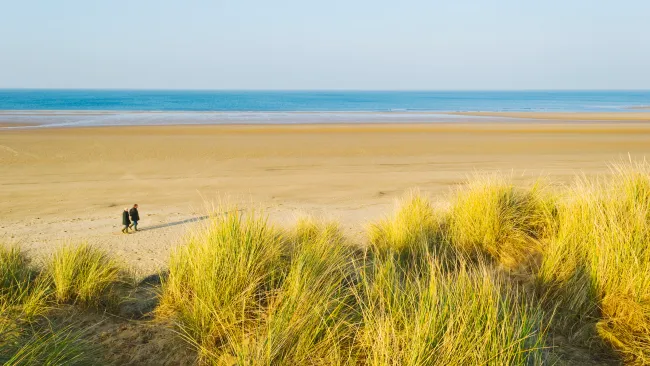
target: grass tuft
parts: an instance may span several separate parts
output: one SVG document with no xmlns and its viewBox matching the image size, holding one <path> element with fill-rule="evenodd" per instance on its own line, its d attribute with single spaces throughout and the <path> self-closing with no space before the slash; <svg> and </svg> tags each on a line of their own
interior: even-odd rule
<svg viewBox="0 0 650 366">
<path fill-rule="evenodd" d="M 527 189 L 516 187 L 510 180 L 497 175 L 475 176 L 466 186 L 459 189 L 451 205 L 449 220 L 448 240 L 455 246 L 471 257 L 478 257 L 486 255 L 508 268 L 515 268 L 527 264 L 534 254 L 540 251 L 540 240 L 551 232 L 551 220 L 554 209 L 554 198 L 545 192 L 540 182 Z"/>
<path fill-rule="evenodd" d="M 47 328 L 41 330 L 26 332 L 26 334 L 4 334 L 0 331 L 0 354 L 0 363 L 9 366 L 54 365 L 91 365 L 96 364 L 96 351 L 89 341 L 83 339 L 84 333 L 71 327 L 55 330 Z"/>
<path fill-rule="evenodd" d="M 122 276 L 123 272 L 120 265 L 103 251 L 87 244 L 82 244 L 77 246 L 69 245 L 58 249 L 49 259 L 46 264 L 45 269 L 54 286 L 54 296 L 59 303 L 72 303 L 84 306 L 97 306 L 106 301 L 111 294 L 111 290 L 123 280 Z"/>
<path fill-rule="evenodd" d="M 524 299 L 521 292 L 505 286 L 505 280 L 484 265 L 468 264 L 461 265 L 452 273 L 432 259 L 427 269 L 418 273 L 405 269 L 395 257 L 389 257 L 372 263 L 363 279 L 360 296 L 363 318 L 363 325 L 359 339 L 368 365 L 431 365 L 490 364 L 498 365 L 515 364 L 541 364 L 545 358 L 544 350 L 546 329 L 543 323 L 543 309 Z"/>
<path fill-rule="evenodd" d="M 281 278 L 286 276 L 287 267 L 283 263 L 283 258 L 288 255 L 288 243 L 279 231 L 268 225 L 265 218 L 230 210 L 214 216 L 205 231 L 191 236 L 186 245 L 174 251 L 169 261 L 169 275 L 163 285 L 160 314 L 172 315 L 178 322 L 189 341 L 199 348 L 203 357 L 211 358 L 218 357 L 227 339 L 240 330 L 248 328 L 262 312 L 267 300 L 265 293 L 277 289 Z"/>
<path fill-rule="evenodd" d="M 545 249 L 543 259 L 537 277 L 546 290 L 546 302 L 551 303 L 558 309 L 558 320 L 566 332 L 575 332 L 574 327 L 596 323 L 596 332 L 587 336 L 592 338 L 599 337 L 632 364 L 645 364 L 650 362 L 650 245 L 650 169 L 646 163 L 614 166 L 612 177 L 604 181 L 581 179 L 576 182 L 559 207 L 557 234 Z"/>
<path fill-rule="evenodd" d="M 277 289 L 266 293 L 267 304 L 251 329 L 241 331 L 229 337 L 229 350 L 226 355 L 238 360 L 238 364 L 299 365 L 307 364 L 316 365 L 337 365 L 350 363 L 356 317 L 350 283 L 354 280 L 354 254 L 352 248 L 344 243 L 344 239 L 335 223 L 321 223 L 308 219 L 300 219 L 294 233 L 294 246 L 286 275 Z"/>
<path fill-rule="evenodd" d="M 403 264 L 418 267 L 423 265 L 422 260 L 430 255 L 441 258 L 445 265 L 452 266 L 456 264 L 458 253 L 444 238 L 445 229 L 444 225 L 445 217 L 443 212 L 434 208 L 428 198 L 417 191 L 413 191 L 397 203 L 395 214 L 369 226 L 368 235 L 370 243 L 375 255 L 399 256 Z"/>
<path fill-rule="evenodd" d="M 0 362 L 4 365 L 70 365 L 91 364 L 92 357 L 89 352 L 90 348 L 80 337 L 80 333 L 76 332 L 71 329 L 63 329 L 55 330 L 42 326 L 50 309 L 50 303 L 52 292 L 52 282 L 34 270 L 25 256 L 18 248 L 5 246 L 0 244 Z"/>
<path fill-rule="evenodd" d="M 43 278 L 39 277 L 37 272 L 31 268 L 28 260 L 20 250 L 16 247 L 10 247 L 0 244 L 0 333 L 4 327 L 16 322 L 30 322 L 40 316 L 44 315 L 48 309 L 48 299 L 50 292 L 48 284 Z"/>
</svg>

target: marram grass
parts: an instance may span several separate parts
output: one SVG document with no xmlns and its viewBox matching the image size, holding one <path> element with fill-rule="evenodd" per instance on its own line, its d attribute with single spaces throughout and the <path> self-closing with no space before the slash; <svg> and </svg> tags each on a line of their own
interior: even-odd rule
<svg viewBox="0 0 650 366">
<path fill-rule="evenodd" d="M 434 246 L 440 243 L 441 227 L 442 222 L 439 213 L 435 211 L 430 201 L 424 196 L 415 191 L 409 194 L 398 203 L 394 216 L 386 218 L 376 223 L 370 225 L 368 233 L 370 242 L 377 250 L 388 250 L 396 252 L 414 251 L 423 246 Z"/>
<path fill-rule="evenodd" d="M 544 185 L 516 186 L 509 179 L 496 176 L 476 177 L 453 193 L 449 206 L 434 206 L 425 195 L 414 192 L 401 201 L 394 214 L 369 226 L 366 243 L 350 243 L 336 223 L 303 218 L 292 228 L 279 228 L 268 223 L 265 216 L 233 210 L 213 215 L 206 227 L 189 235 L 170 257 L 169 272 L 162 285 L 157 316 L 172 318 L 181 335 L 197 349 L 201 364 L 226 365 L 552 365 L 577 348 L 588 354 L 580 363 L 591 360 L 638 365 L 650 364 L 650 169 L 646 163 L 613 167 L 612 175 L 598 179 L 578 178 L 574 184 L 553 189 Z M 89 362 L 91 354 L 77 333 L 39 326 L 52 308 L 64 304 L 101 306 L 122 279 L 122 269 L 108 254 L 88 245 L 63 247 L 49 258 L 40 274 L 18 249 L 0 245 L 0 361 L 9 364 L 71 364 Z M 598 358 L 614 354 L 618 359 Z"/>
<path fill-rule="evenodd" d="M 29 261 L 21 251 L 16 247 L 10 247 L 0 243 L 0 332 L 4 324 L 8 324 L 8 318 L 30 321 L 43 314 L 48 310 L 47 301 L 50 292 L 49 285 L 45 279 L 38 276 L 37 272 L 31 267 Z"/>
<path fill-rule="evenodd" d="M 650 171 L 645 163 L 615 167 L 611 179 L 597 181 L 580 178 L 569 190 L 559 205 L 558 216 L 558 231 L 545 248 L 543 259 L 537 277 L 547 290 L 545 302 L 554 304 L 558 309 L 559 320 L 564 328 L 574 328 L 596 322 L 596 334 L 590 335 L 607 343 L 630 364 L 650 364 Z"/>
<path fill-rule="evenodd" d="M 371 365 L 459 365 L 466 364 L 515 365 L 542 364 L 546 358 L 545 342 L 547 327 L 544 323 L 543 310 L 531 301 L 526 301 L 519 290 L 505 287 L 505 279 L 483 265 L 459 265 L 454 273 L 446 271 L 435 260 L 431 260 L 425 269 L 416 274 L 401 267 L 400 262 L 393 257 L 375 263 L 363 279 L 359 302 L 362 309 L 363 321 L 358 340 L 363 351 L 365 363 Z"/>
<path fill-rule="evenodd" d="M 0 338 L 4 338 L 0 343 L 0 363 L 7 366 L 68 365 L 72 366 L 91 365 L 97 364 L 97 352 L 88 340 L 83 339 L 84 333 L 71 327 L 60 329 L 53 329 L 47 328 L 27 331 L 22 334 L 3 334 L 0 330 Z"/>
<path fill-rule="evenodd" d="M 87 244 L 79 245 L 69 245 L 59 248 L 48 260 L 45 267 L 46 272 L 53 284 L 55 297 L 58 302 L 65 303 L 73 303 L 85 306 L 97 306 L 109 296 L 111 289 L 122 281 L 122 267 L 106 253 L 98 248 Z"/>
<path fill-rule="evenodd" d="M 268 225 L 265 218 L 230 210 L 222 216 L 215 216 L 205 232 L 192 235 L 187 244 L 172 255 L 169 277 L 163 287 L 161 315 L 175 319 L 182 333 L 200 351 L 202 362 L 218 365 L 340 365 L 355 364 L 378 365 L 479 364 L 540 364 L 545 358 L 545 328 L 541 308 L 524 299 L 522 291 L 507 288 L 504 278 L 484 264 L 469 263 L 458 265 L 452 273 L 435 251 L 416 251 L 410 254 L 423 257 L 415 261 L 409 256 L 405 262 L 402 251 L 413 245 L 424 247 L 436 244 L 432 237 L 416 232 L 399 238 L 422 235 L 426 240 L 406 241 L 404 246 L 395 246 L 387 239 L 364 253 L 347 243 L 335 225 L 300 220 L 294 231 L 280 231 Z M 415 198 L 421 206 L 418 215 L 434 215 L 424 198 Z M 437 218 L 431 228 L 439 233 Z"/>
<path fill-rule="evenodd" d="M 217 218 L 203 234 L 195 235 L 171 257 L 170 279 L 162 293 L 167 312 L 202 353 L 204 362 L 215 364 L 286 365 L 297 364 L 432 365 L 494 364 L 553 364 L 558 356 L 548 334 L 563 334 L 570 343 L 589 348 L 596 354 L 612 350 L 630 365 L 650 363 L 650 178 L 646 164 L 617 168 L 611 177 L 599 180 L 579 179 L 571 187 L 552 189 L 539 183 L 529 186 L 515 186 L 509 179 L 496 176 L 478 176 L 455 192 L 448 208 L 434 206 L 425 196 L 414 192 L 401 201 L 394 215 L 369 226 L 367 248 L 362 252 L 344 239 L 336 225 L 300 221 L 294 230 L 279 230 L 268 225 L 264 219 L 253 215 L 228 214 Z"/>
<path fill-rule="evenodd" d="M 88 365 L 93 364 L 94 356 L 91 345 L 82 339 L 82 333 L 72 328 L 54 329 L 47 326 L 46 316 L 53 306 L 53 284 L 48 277 L 38 273 L 30 264 L 22 252 L 17 248 L 0 244 L 0 363 L 4 365 Z"/>
<path fill-rule="evenodd" d="M 351 283 L 354 279 L 353 253 L 350 246 L 344 245 L 342 236 L 335 224 L 300 220 L 293 236 L 293 245 L 285 274 L 277 288 L 265 294 L 266 302 L 261 314 L 249 328 L 242 328 L 230 335 L 228 347 L 217 361 L 232 359 L 239 364 L 290 365 L 337 365 L 350 363 L 353 359 L 351 352 L 358 313 L 354 307 Z"/>
<path fill-rule="evenodd" d="M 267 224 L 265 218 L 252 215 L 242 215 L 235 209 L 222 215 L 213 217 L 204 232 L 195 233 L 188 240 L 187 245 L 179 248 L 172 254 L 169 264 L 169 276 L 163 285 L 160 312 L 172 311 L 189 340 L 199 348 L 203 356 L 212 359 L 220 356 L 222 347 L 228 346 L 229 337 L 254 325 L 262 314 L 269 300 L 267 293 L 277 291 L 282 277 L 286 275 L 287 268 L 288 244 L 278 230 Z"/>
<path fill-rule="evenodd" d="M 476 175 L 467 185 L 460 188 L 452 200 L 449 213 L 447 237 L 456 247 L 471 256 L 487 255 L 506 267 L 515 268 L 540 249 L 540 239 L 549 234 L 552 227 L 550 222 L 553 212 L 554 203 L 552 195 L 548 194 L 540 182 L 529 188 L 516 187 L 509 179 L 496 175 Z"/>
</svg>

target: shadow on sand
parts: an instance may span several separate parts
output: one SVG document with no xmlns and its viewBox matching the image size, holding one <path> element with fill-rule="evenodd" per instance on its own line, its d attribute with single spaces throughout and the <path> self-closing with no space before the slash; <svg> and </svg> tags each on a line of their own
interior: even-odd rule
<svg viewBox="0 0 650 366">
<path fill-rule="evenodd" d="M 213 215 L 205 215 L 191 218 L 179 221 L 167 223 L 160 224 L 152 226 L 147 226 L 141 229 L 138 229 L 138 231 L 144 231 L 153 230 L 157 229 L 170 227 L 179 225 L 193 223 L 202 221 L 220 214 L 223 215 L 234 212 L 242 212 L 242 209 L 237 209 L 233 211 L 227 211 L 211 214 Z"/>
<path fill-rule="evenodd" d="M 140 231 L 146 231 L 175 226 L 185 224 L 197 222 L 199 222 L 207 219 L 211 216 L 207 215 L 196 217 L 195 217 L 179 221 L 167 223 L 160 224 L 152 226 L 147 226 L 137 230 Z"/>
</svg>

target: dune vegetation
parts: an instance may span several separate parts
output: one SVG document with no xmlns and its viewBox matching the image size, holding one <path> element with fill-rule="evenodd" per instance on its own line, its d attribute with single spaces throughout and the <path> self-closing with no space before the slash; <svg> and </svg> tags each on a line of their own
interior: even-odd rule
<svg viewBox="0 0 650 366">
<path fill-rule="evenodd" d="M 443 365 L 650 364 L 650 169 L 646 163 L 619 165 L 606 177 L 588 179 L 580 176 L 569 186 L 545 184 L 515 185 L 507 176 L 477 175 L 456 190 L 446 205 L 415 191 L 405 196 L 392 215 L 367 226 L 364 242 L 348 239 L 337 223 L 302 217 L 293 227 L 281 227 L 269 222 L 264 214 L 228 209 L 216 211 L 201 229 L 191 231 L 173 252 L 158 289 L 157 301 L 150 317 L 176 330 L 177 342 L 184 342 L 195 351 L 197 363 L 213 365 Z M 103 351 L 85 341 L 80 327 L 52 327 L 48 319 L 62 305 L 79 311 L 110 312 L 121 304 L 131 282 L 122 266 L 98 248 L 83 244 L 61 248 L 40 266 L 33 266 L 16 247 L 0 246 L 0 361 L 17 365 L 48 364 L 86 364 Z"/>
<path fill-rule="evenodd" d="M 57 303 L 55 294 L 56 288 L 50 278 L 49 271 L 37 273 L 22 253 L 15 247 L 0 246 L 0 363 L 7 365 L 67 365 L 88 364 L 92 362 L 93 352 L 91 345 L 84 341 L 80 330 L 67 327 L 53 329 L 47 321 L 46 316 Z"/>
</svg>

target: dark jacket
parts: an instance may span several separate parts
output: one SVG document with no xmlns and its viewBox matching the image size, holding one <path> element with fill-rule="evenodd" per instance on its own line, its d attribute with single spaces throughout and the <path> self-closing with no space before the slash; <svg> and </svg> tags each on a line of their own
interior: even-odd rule
<svg viewBox="0 0 650 366">
<path fill-rule="evenodd" d="M 139 221 L 139 214 L 137 208 L 133 207 L 135 208 L 131 208 L 129 212 L 132 221 Z"/>
<path fill-rule="evenodd" d="M 131 223 L 129 219 L 129 212 L 125 210 L 123 211 L 122 220 L 122 225 L 130 225 Z"/>
</svg>

